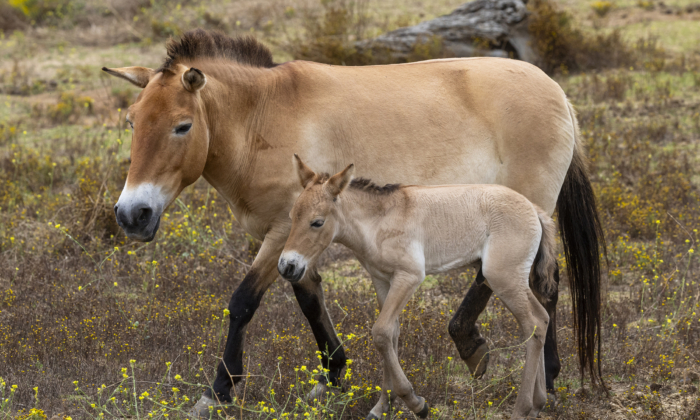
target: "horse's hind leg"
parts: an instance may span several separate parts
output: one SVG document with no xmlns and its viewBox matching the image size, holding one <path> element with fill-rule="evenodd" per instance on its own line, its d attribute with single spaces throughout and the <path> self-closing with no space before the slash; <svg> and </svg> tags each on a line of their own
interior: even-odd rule
<svg viewBox="0 0 700 420">
<path fill-rule="evenodd" d="M 556 308 L 558 300 L 558 288 L 549 296 L 545 296 L 549 299 L 543 304 L 547 312 L 550 320 L 547 331 L 544 348 L 544 364 L 546 383 L 546 387 L 550 404 L 553 407 L 556 403 L 556 399 L 554 385 L 554 381 L 557 377 L 561 368 L 561 362 L 558 354 L 556 332 Z M 557 263 L 554 273 L 554 277 L 558 287 L 559 281 L 559 268 Z"/>
<path fill-rule="evenodd" d="M 484 282 L 484 276 L 480 268 L 476 278 L 449 324 L 448 330 L 459 352 L 461 358 L 467 365 L 474 378 L 480 378 L 486 371 L 489 359 L 487 342 L 480 334 L 475 324 L 480 314 L 485 308 L 493 292 Z"/>
</svg>

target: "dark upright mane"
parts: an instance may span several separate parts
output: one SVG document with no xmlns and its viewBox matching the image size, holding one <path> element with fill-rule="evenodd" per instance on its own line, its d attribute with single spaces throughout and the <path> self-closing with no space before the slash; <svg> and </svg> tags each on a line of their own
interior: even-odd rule
<svg viewBox="0 0 700 420">
<path fill-rule="evenodd" d="M 189 61 L 204 57 L 209 58 L 221 58 L 231 60 L 241 64 L 257 67 L 271 68 L 275 66 L 270 50 L 264 45 L 251 36 L 245 36 L 232 38 L 221 33 L 197 29 L 184 33 L 179 40 L 170 39 L 166 44 L 167 56 L 166 60 L 158 71 L 162 71 L 182 61 Z"/>
<path fill-rule="evenodd" d="M 372 194 L 383 195 L 387 195 L 393 193 L 399 189 L 401 185 L 399 184 L 387 184 L 383 186 L 380 186 L 374 183 L 370 180 L 365 178 L 356 178 L 351 181 L 350 188 L 361 190 Z"/>
</svg>

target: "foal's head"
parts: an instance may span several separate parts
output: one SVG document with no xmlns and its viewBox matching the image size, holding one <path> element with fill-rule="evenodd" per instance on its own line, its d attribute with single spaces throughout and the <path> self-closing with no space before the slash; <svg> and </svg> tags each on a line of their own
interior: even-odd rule
<svg viewBox="0 0 700 420">
<path fill-rule="evenodd" d="M 292 224 L 291 231 L 279 260 L 278 265 L 278 272 L 286 279 L 293 282 L 299 281 L 303 277 L 308 266 L 314 264 L 320 255 L 332 242 L 338 230 L 340 219 L 339 210 L 337 206 L 339 194 L 350 184 L 355 166 L 351 164 L 342 171 L 330 177 L 323 174 L 317 174 L 304 164 L 295 153 L 294 162 L 302 186 L 304 190 L 297 199 L 290 213 Z"/>
<path fill-rule="evenodd" d="M 104 68 L 107 73 L 127 80 L 143 89 L 134 104 L 129 107 L 126 118 L 133 131 L 131 151 L 131 163 L 125 186 L 114 210 L 118 223 L 130 238 L 142 241 L 153 240 L 159 226 L 161 213 L 178 195 L 185 187 L 197 180 L 202 173 L 207 159 L 209 136 L 200 91 L 206 86 L 207 78 L 200 70 L 182 65 L 176 65 L 159 72 L 141 67 L 134 67 L 110 69 Z"/>
</svg>

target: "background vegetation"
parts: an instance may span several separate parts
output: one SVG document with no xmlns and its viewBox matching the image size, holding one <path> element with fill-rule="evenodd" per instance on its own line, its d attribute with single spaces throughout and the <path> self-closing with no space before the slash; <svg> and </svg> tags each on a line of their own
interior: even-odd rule
<svg viewBox="0 0 700 420">
<path fill-rule="evenodd" d="M 160 0 L 2 0 L 0 4 L 0 349 L 0 419 L 181 417 L 211 379 L 222 350 L 228 298 L 245 274 L 259 244 L 241 231 L 226 205 L 203 180 L 186 190 L 164 216 L 157 240 L 149 245 L 128 241 L 117 227 L 112 212 L 127 173 L 131 135 L 123 117 L 137 91 L 127 83 L 102 75 L 100 66 L 159 65 L 165 39 L 197 26 L 233 34 L 252 33 L 272 46 L 277 61 L 300 58 L 339 64 L 387 63 L 388 57 L 358 53 L 353 42 L 452 11 L 462 0 L 415 1 L 279 0 L 185 0 L 179 3 Z M 610 265 L 606 283 L 602 360 L 611 398 L 580 387 L 566 285 L 560 298 L 558 336 L 563 369 L 558 381 L 560 404 L 543 415 L 556 419 L 631 418 L 657 419 L 700 418 L 697 389 L 700 370 L 700 278 L 696 251 L 700 224 L 700 71 L 700 4 L 687 0 L 602 1 L 566 0 L 556 3 L 531 0 L 531 30 L 544 57 L 543 68 L 560 83 L 577 108 L 608 243 Z M 308 404 L 297 400 L 313 383 L 313 370 L 318 368 L 315 342 L 288 285 L 280 280 L 270 289 L 248 330 L 244 359 L 249 376 L 236 390 L 237 406 L 215 411 L 211 415 L 253 418 L 363 418 L 374 402 L 382 368 L 369 338 L 376 313 L 373 293 L 364 272 L 344 249 L 333 247 L 324 258 L 323 273 L 329 309 L 353 361 L 344 394 Z M 456 272 L 428 278 L 402 317 L 401 360 L 414 386 L 433 406 L 432 418 L 502 418 L 511 409 L 525 354 L 515 322 L 496 297 L 478 322 L 493 351 L 488 375 L 478 382 L 471 379 L 445 329 L 475 274 Z M 444 56 L 438 39 L 433 44 L 416 46 L 416 59 Z M 399 405 L 394 417 L 407 417 Z"/>
</svg>

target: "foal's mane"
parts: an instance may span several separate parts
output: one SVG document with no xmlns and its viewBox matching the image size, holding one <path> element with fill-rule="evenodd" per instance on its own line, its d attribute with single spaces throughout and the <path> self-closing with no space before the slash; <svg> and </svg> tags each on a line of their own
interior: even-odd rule
<svg viewBox="0 0 700 420">
<path fill-rule="evenodd" d="M 393 193 L 398 190 L 401 186 L 401 184 L 387 184 L 383 186 L 378 185 L 373 182 L 369 179 L 363 178 L 354 178 L 350 184 L 350 188 L 360 190 L 371 194 L 380 195 L 388 195 Z"/>
<path fill-rule="evenodd" d="M 377 195 L 389 195 L 399 190 L 402 184 L 387 184 L 383 186 L 378 185 L 369 179 L 363 178 L 359 178 L 355 178 L 350 182 L 349 188 L 370 194 Z M 332 176 L 328 173 L 322 172 L 324 173 L 317 173 L 313 183 L 317 185 L 325 183 Z"/>
<path fill-rule="evenodd" d="M 161 72 L 172 68 L 176 64 L 201 58 L 222 58 L 253 67 L 270 68 L 275 66 L 270 50 L 252 36 L 241 36 L 233 38 L 218 32 L 196 29 L 185 33 L 177 40 L 171 38 L 166 45 L 167 57 L 162 66 L 156 71 Z"/>
</svg>

